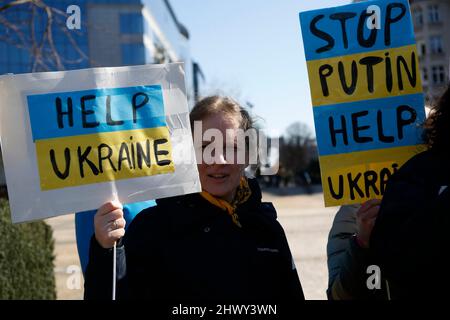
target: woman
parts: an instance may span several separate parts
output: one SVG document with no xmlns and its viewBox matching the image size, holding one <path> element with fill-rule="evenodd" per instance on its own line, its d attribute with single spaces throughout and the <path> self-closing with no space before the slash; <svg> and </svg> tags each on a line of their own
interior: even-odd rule
<svg viewBox="0 0 450 320">
<path fill-rule="evenodd" d="M 450 283 L 446 258 L 450 243 L 448 233 L 450 226 L 450 115 L 450 85 L 431 113 L 425 124 L 425 139 L 428 145 L 428 150 L 414 157 L 403 166 L 389 181 L 370 240 L 371 249 L 384 277 L 388 293 L 388 298 L 442 298 L 448 296 L 448 290 Z"/>
<path fill-rule="evenodd" d="M 220 160 L 210 165 L 202 162 L 198 166 L 203 193 L 157 200 L 157 206 L 142 211 L 133 221 L 125 234 L 122 207 L 114 202 L 107 203 L 98 210 L 95 219 L 95 235 L 92 239 L 89 264 L 87 269 L 85 285 L 85 299 L 110 299 L 112 288 L 112 246 L 118 241 L 117 299 L 146 299 L 180 301 L 238 301 L 250 299 L 256 301 L 283 301 L 295 299 L 304 299 L 302 290 L 283 229 L 276 220 L 276 212 L 271 204 L 261 202 L 261 192 L 255 180 L 244 177 L 245 164 L 237 164 L 231 159 L 225 159 L 226 151 L 215 158 Z M 218 129 L 225 136 L 227 131 L 232 133 L 234 143 L 224 145 L 225 149 L 230 147 L 237 151 L 236 136 L 239 129 L 247 130 L 252 128 L 252 121 L 248 113 L 231 99 L 214 96 L 203 99 L 193 109 L 190 115 L 192 128 L 195 121 L 201 121 L 203 133 L 209 129 Z M 210 142 L 204 142 L 203 148 Z"/>
</svg>

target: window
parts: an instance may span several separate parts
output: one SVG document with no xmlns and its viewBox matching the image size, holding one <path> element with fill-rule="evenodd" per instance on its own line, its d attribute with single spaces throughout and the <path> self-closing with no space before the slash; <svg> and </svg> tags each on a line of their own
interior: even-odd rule
<svg viewBox="0 0 450 320">
<path fill-rule="evenodd" d="M 121 48 L 122 54 L 122 64 L 125 65 L 134 65 L 145 64 L 145 47 L 143 43 L 130 43 L 126 44 L 122 44 Z"/>
<path fill-rule="evenodd" d="M 413 13 L 414 19 L 414 23 L 415 27 L 422 27 L 423 25 L 423 12 L 421 8 L 416 8 Z"/>
<path fill-rule="evenodd" d="M 431 52 L 435 54 L 438 54 L 443 52 L 442 39 L 442 37 L 440 36 L 431 36 L 430 39 Z"/>
<path fill-rule="evenodd" d="M 428 5 L 429 21 L 431 23 L 436 23 L 440 22 L 439 7 L 438 5 L 430 5 L 429 7 Z"/>
<path fill-rule="evenodd" d="M 419 57 L 424 57 L 426 54 L 426 45 L 424 41 L 417 41 L 418 53 Z"/>
<path fill-rule="evenodd" d="M 433 66 L 432 69 L 433 84 L 438 85 L 444 84 L 446 82 L 445 75 L 445 70 L 444 66 Z"/>
<path fill-rule="evenodd" d="M 120 14 L 120 32 L 123 34 L 141 34 L 144 32 L 143 27 L 143 17 L 141 13 L 128 13 L 126 14 Z"/>
<path fill-rule="evenodd" d="M 427 82 L 428 80 L 428 70 L 425 66 L 422 70 L 422 78 L 423 82 Z"/>
</svg>

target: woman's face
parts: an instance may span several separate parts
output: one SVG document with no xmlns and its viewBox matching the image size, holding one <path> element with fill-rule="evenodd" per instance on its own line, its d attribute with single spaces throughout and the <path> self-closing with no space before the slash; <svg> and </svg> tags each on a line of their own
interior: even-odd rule
<svg viewBox="0 0 450 320">
<path fill-rule="evenodd" d="M 202 163 L 198 164 L 200 179 L 202 185 L 202 189 L 217 197 L 225 200 L 231 202 L 240 183 L 240 179 L 246 164 L 237 164 L 236 157 L 227 157 L 227 152 L 237 152 L 236 135 L 239 128 L 239 122 L 231 117 L 220 114 L 214 114 L 202 120 L 202 136 L 209 129 L 215 129 L 221 132 L 223 139 L 223 143 L 221 148 L 211 148 L 213 145 L 218 147 L 217 143 L 211 143 L 211 141 L 203 141 L 202 145 L 203 159 Z M 209 155 L 214 156 L 215 161 L 211 164 L 204 159 Z"/>
</svg>

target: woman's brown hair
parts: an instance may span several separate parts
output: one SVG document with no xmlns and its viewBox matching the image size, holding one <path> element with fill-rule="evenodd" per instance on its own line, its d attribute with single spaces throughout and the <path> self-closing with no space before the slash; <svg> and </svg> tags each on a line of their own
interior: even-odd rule
<svg viewBox="0 0 450 320">
<path fill-rule="evenodd" d="M 196 103 L 196 104 L 190 113 L 190 121 L 192 130 L 195 121 L 199 121 L 208 117 L 209 116 L 220 113 L 231 118 L 239 121 L 240 127 L 242 129 L 245 131 L 253 127 L 253 121 L 251 117 L 248 112 L 235 101 L 231 98 L 219 96 L 211 96 L 204 98 Z"/>
<path fill-rule="evenodd" d="M 424 138 L 430 150 L 441 154 L 450 152 L 450 85 L 448 85 L 444 93 L 440 98 L 437 103 L 432 109 L 429 116 L 425 122 L 424 128 L 425 128 L 424 134 Z"/>
</svg>

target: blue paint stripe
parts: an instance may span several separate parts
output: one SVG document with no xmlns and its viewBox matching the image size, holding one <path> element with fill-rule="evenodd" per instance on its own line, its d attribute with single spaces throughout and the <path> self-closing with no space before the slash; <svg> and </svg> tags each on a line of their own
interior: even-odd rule
<svg viewBox="0 0 450 320">
<path fill-rule="evenodd" d="M 423 130 L 421 126 L 425 119 L 425 114 L 423 94 L 414 94 L 395 97 L 362 101 L 333 105 L 322 106 L 313 108 L 314 113 L 317 142 L 320 156 L 338 154 L 342 154 L 355 152 L 416 145 L 423 143 L 421 138 Z M 415 122 L 403 127 L 404 137 L 400 140 L 397 125 L 397 107 L 402 105 L 407 105 L 416 111 L 417 115 Z M 334 122 L 333 126 L 335 130 L 343 129 L 341 116 L 344 116 L 348 142 L 347 146 L 344 142 L 344 135 L 340 133 L 336 134 L 336 145 L 334 146 L 332 142 L 332 135 L 330 129 L 330 117 Z M 377 123 L 377 111 L 381 111 L 381 116 L 382 122 L 381 131 L 384 136 L 390 136 L 394 137 L 394 142 L 386 142 L 380 141 Z M 367 115 L 357 117 L 357 127 L 369 126 L 369 128 L 361 130 L 355 134 L 352 124 L 352 114 L 368 111 Z M 374 140 L 370 142 L 360 143 L 355 142 L 355 138 L 358 134 L 361 137 L 369 137 Z M 411 115 L 406 111 L 401 115 L 403 119 L 408 119 Z"/>
<path fill-rule="evenodd" d="M 409 4 L 407 0 L 388 1 L 384 0 L 378 0 L 376 1 L 369 1 L 331 8 L 322 9 L 304 12 L 299 14 L 305 52 L 307 62 L 308 61 L 375 51 L 388 49 L 415 44 L 415 37 L 411 17 Z M 378 5 L 381 9 L 382 14 L 381 19 L 381 29 L 377 31 L 377 35 L 375 43 L 372 47 L 366 48 L 360 45 L 357 40 L 357 33 L 359 18 L 361 13 L 366 11 L 370 5 Z M 386 10 L 389 3 L 402 3 L 406 8 L 406 14 L 401 20 L 391 25 L 391 45 L 386 46 L 384 37 Z M 331 50 L 320 53 L 315 52 L 320 48 L 328 44 L 326 41 L 314 35 L 310 30 L 310 26 L 313 19 L 320 15 L 324 15 L 324 17 L 316 23 L 317 28 L 332 36 L 335 42 L 334 46 Z M 346 12 L 356 13 L 358 15 L 346 21 L 346 27 L 348 43 L 348 48 L 344 48 L 344 40 L 340 21 L 329 19 L 331 14 L 341 13 Z M 367 27 L 364 27 L 364 38 L 367 39 L 370 31 Z M 401 13 L 400 9 L 395 9 L 391 12 L 394 17 Z"/>
<path fill-rule="evenodd" d="M 122 88 L 100 89 L 32 95 L 27 96 L 28 107 L 32 131 L 33 141 L 38 140 L 107 132 L 150 128 L 166 126 L 164 104 L 161 86 L 157 85 L 142 86 Z M 58 114 L 56 104 L 56 98 L 61 98 L 62 112 L 68 112 L 68 102 L 71 98 L 73 111 L 73 126 L 70 126 L 68 115 L 62 115 L 63 128 L 58 127 Z M 96 99 L 86 101 L 85 108 L 86 112 L 94 111 L 94 113 L 86 115 L 85 123 L 99 123 L 93 128 L 83 128 L 81 97 L 93 95 Z M 136 119 L 133 118 L 132 97 L 138 93 L 142 93 L 148 96 L 148 103 L 136 109 Z M 122 121 L 122 123 L 113 125 L 107 123 L 106 106 L 107 96 L 110 96 L 112 121 Z M 144 96 L 140 95 L 136 100 L 138 105 L 144 101 Z"/>
</svg>

